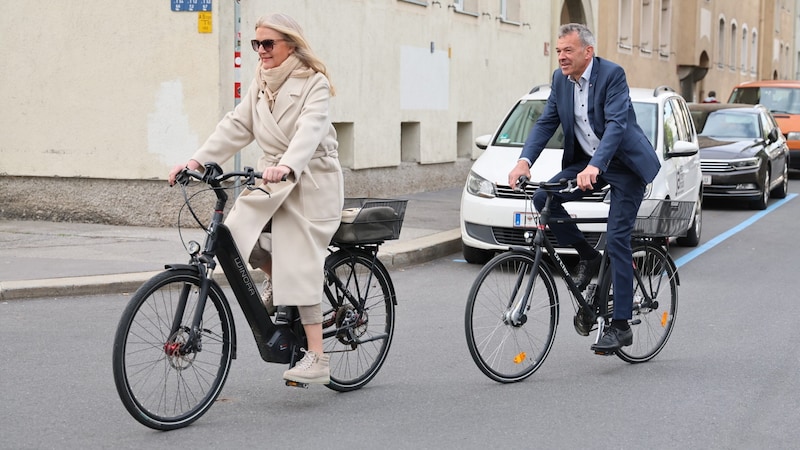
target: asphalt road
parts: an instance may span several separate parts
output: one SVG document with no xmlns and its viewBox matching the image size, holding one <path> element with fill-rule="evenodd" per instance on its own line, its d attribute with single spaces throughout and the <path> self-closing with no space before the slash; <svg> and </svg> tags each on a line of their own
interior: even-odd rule
<svg viewBox="0 0 800 450">
<path fill-rule="evenodd" d="M 526 381 L 503 386 L 488 379 L 476 368 L 467 351 L 463 327 L 465 298 L 479 267 L 464 263 L 457 254 L 391 273 L 399 295 L 396 333 L 388 359 L 378 376 L 362 390 L 342 394 L 317 386 L 307 390 L 285 387 L 280 379 L 284 366 L 262 362 L 243 318 L 235 306 L 240 351 L 219 401 L 194 426 L 170 432 L 157 432 L 141 426 L 127 414 L 116 395 L 111 369 L 111 348 L 117 321 L 130 295 L 37 299 L 0 302 L 0 448 L 225 448 L 289 448 L 415 448 L 795 448 L 800 440 L 800 341 L 796 332 L 798 293 L 794 283 L 799 245 L 796 236 L 800 197 L 795 197 L 762 213 L 724 203 L 706 204 L 702 244 L 696 249 L 673 248 L 681 279 L 676 327 L 666 348 L 651 362 L 632 366 L 614 357 L 597 357 L 588 350 L 592 340 L 575 334 L 567 294 L 561 287 L 562 315 L 554 347 L 541 369 Z"/>
</svg>

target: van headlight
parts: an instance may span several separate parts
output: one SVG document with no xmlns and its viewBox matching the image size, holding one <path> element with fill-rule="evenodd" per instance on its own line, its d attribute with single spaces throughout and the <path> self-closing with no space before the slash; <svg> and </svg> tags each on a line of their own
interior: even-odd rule
<svg viewBox="0 0 800 450">
<path fill-rule="evenodd" d="M 472 195 L 487 198 L 494 198 L 496 194 L 495 184 L 471 171 L 470 170 L 466 185 L 467 192 Z"/>
</svg>

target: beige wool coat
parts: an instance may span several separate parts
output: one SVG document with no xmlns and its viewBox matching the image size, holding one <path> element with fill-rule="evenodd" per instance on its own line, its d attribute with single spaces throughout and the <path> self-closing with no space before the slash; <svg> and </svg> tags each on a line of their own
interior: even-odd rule
<svg viewBox="0 0 800 450">
<path fill-rule="evenodd" d="M 254 140 L 264 152 L 258 163 L 260 172 L 267 166 L 285 165 L 293 170 L 288 181 L 261 185 L 270 195 L 258 190 L 243 190 L 225 221 L 244 260 L 249 260 L 255 245 L 271 253 L 274 305 L 314 305 L 320 303 L 322 296 L 324 260 L 327 254 L 327 247 L 340 222 L 343 203 L 343 177 L 338 159 L 336 134 L 329 117 L 330 85 L 325 75 L 316 73 L 308 78 L 289 77 L 278 91 L 272 112 L 256 77 L 238 106 L 222 119 L 212 134 L 191 158 L 202 164 L 213 161 L 221 164 Z M 261 232 L 271 218 L 271 234 Z"/>
</svg>

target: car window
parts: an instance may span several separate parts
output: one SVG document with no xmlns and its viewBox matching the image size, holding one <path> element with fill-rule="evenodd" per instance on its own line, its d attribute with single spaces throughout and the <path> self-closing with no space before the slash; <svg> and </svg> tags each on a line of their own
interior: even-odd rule
<svg viewBox="0 0 800 450">
<path fill-rule="evenodd" d="M 663 121 L 664 133 L 663 140 L 665 153 L 670 153 L 673 148 L 675 140 L 677 140 L 679 135 L 678 126 L 676 119 L 676 114 L 672 102 L 665 102 L 664 106 Z"/>
<path fill-rule="evenodd" d="M 674 106 L 675 111 L 679 111 L 679 117 L 677 120 L 679 132 L 679 139 L 688 142 L 692 142 L 695 134 L 695 128 L 688 107 L 685 102 L 676 98 L 669 100 Z"/>
<path fill-rule="evenodd" d="M 545 106 L 546 100 L 521 100 L 515 107 L 509 115 L 498 133 L 494 143 L 495 146 L 522 147 L 532 127 L 541 115 Z M 559 149 L 564 149 L 564 136 L 563 131 L 559 125 L 553 136 L 548 142 L 546 148 Z"/>
<path fill-rule="evenodd" d="M 774 120 L 769 113 L 762 112 L 758 115 L 762 118 L 760 120 L 762 129 L 760 138 L 761 137 L 765 139 L 773 127 L 778 127 L 774 124 Z"/>
<path fill-rule="evenodd" d="M 637 118 L 637 122 L 652 145 L 656 145 L 657 119 L 657 105 L 652 103 L 637 102 L 633 102 L 633 107 Z"/>
<path fill-rule="evenodd" d="M 709 136 L 717 138 L 758 138 L 761 134 L 757 115 L 753 114 L 730 113 L 725 111 L 716 111 L 710 113 L 707 118 L 703 129 L 700 134 L 704 136 Z"/>
<path fill-rule="evenodd" d="M 761 104 L 773 112 L 795 114 L 800 114 L 800 89 L 780 87 L 739 87 L 734 90 L 729 101 L 731 103 Z"/>
</svg>

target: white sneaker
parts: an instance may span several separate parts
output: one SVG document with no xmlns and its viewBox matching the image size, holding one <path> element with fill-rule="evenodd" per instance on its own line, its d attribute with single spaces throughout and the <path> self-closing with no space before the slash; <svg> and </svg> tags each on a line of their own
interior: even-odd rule
<svg viewBox="0 0 800 450">
<path fill-rule="evenodd" d="M 276 308 L 273 303 L 273 294 L 271 278 L 267 277 L 262 285 L 262 292 L 261 299 L 263 304 L 267 311 L 270 316 L 274 315 L 276 311 Z"/>
<path fill-rule="evenodd" d="M 314 352 L 301 349 L 305 352 L 305 356 L 292 368 L 284 372 L 283 377 L 286 380 L 302 383 L 311 384 L 330 384 L 330 372 L 329 365 L 330 355 L 326 354 L 318 355 Z"/>
</svg>

